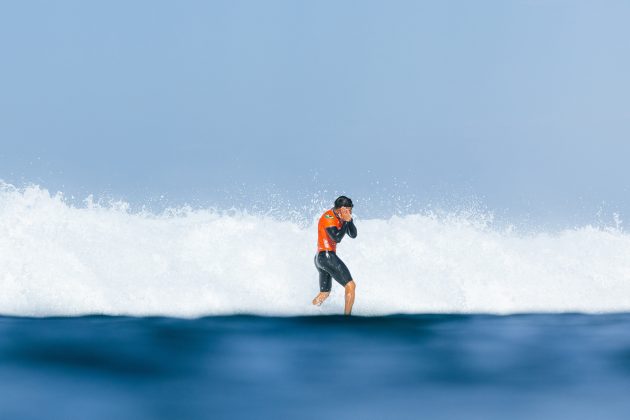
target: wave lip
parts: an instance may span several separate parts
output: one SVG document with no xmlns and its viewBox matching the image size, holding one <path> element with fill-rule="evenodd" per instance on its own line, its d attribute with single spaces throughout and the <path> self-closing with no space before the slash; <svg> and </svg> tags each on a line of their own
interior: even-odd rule
<svg viewBox="0 0 630 420">
<path fill-rule="evenodd" d="M 187 317 L 241 313 L 265 315 L 302 315 L 340 313 L 343 305 L 343 290 L 335 283 L 331 297 L 323 308 L 314 308 L 309 303 L 318 290 L 317 275 L 312 262 L 316 239 L 316 226 L 241 212 L 224 213 L 214 210 L 176 209 L 159 214 L 130 212 L 126 204 L 98 205 L 89 200 L 81 207 L 70 205 L 61 194 L 54 195 L 35 185 L 20 190 L 5 184 L 0 187 L 0 314 L 23 316 L 71 316 L 87 314 L 131 315 L 161 315 Z M 345 239 L 338 250 L 357 282 L 356 315 L 384 315 L 398 313 L 423 313 L 624 312 L 630 309 L 630 236 L 615 228 L 608 229 L 588 226 L 556 232 L 518 233 L 513 230 L 493 228 L 485 215 L 456 215 L 415 214 L 384 219 L 358 220 L 359 237 L 355 240 Z"/>
</svg>

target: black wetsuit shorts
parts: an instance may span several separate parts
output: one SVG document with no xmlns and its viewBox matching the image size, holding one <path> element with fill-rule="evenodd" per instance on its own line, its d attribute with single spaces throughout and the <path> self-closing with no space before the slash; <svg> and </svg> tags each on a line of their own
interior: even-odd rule
<svg viewBox="0 0 630 420">
<path fill-rule="evenodd" d="M 329 292 L 331 289 L 331 277 L 343 286 L 352 281 L 352 277 L 347 267 L 341 259 L 337 256 L 335 252 L 329 251 L 320 251 L 315 257 L 314 262 L 319 274 L 320 292 Z"/>
</svg>

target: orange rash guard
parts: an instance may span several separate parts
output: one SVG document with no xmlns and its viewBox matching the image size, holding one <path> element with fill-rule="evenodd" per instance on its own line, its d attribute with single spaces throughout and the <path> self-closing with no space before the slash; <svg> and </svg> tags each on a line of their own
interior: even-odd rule
<svg viewBox="0 0 630 420">
<path fill-rule="evenodd" d="M 320 219 L 318 225 L 318 252 L 327 251 L 336 252 L 336 246 L 347 232 L 350 237 L 355 238 L 357 234 L 356 228 L 352 220 L 349 222 L 345 222 L 339 219 L 335 214 L 331 208 L 323 214 Z"/>
</svg>

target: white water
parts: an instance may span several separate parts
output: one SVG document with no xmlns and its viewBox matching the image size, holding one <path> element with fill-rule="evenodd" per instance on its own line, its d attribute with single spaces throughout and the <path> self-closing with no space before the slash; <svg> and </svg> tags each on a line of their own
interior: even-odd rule
<svg viewBox="0 0 630 420">
<path fill-rule="evenodd" d="M 207 210 L 132 214 L 124 205 L 98 206 L 88 201 L 84 207 L 71 206 L 61 197 L 34 186 L 21 190 L 5 185 L 0 190 L 0 314 L 30 316 L 104 314 L 191 316 L 242 313 L 286 315 L 342 312 L 343 289 L 334 282 L 332 296 L 321 309 L 309 305 L 318 290 L 317 274 L 312 261 L 315 252 L 316 232 L 314 225 L 304 227 L 296 223 L 240 213 L 229 215 Z M 357 220 L 358 239 L 345 238 L 338 250 L 357 282 L 356 314 L 368 315 L 407 312 L 475 312 L 506 313 L 540 311 L 630 311 L 630 236 L 617 229 L 586 227 L 554 233 L 525 234 L 491 228 L 483 216 L 449 216 L 411 215 L 383 220 Z"/>
</svg>

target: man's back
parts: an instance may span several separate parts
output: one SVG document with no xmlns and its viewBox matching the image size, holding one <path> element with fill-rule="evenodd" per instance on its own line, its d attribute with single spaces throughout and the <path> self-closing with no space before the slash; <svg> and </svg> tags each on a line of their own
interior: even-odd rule
<svg viewBox="0 0 630 420">
<path fill-rule="evenodd" d="M 338 229 L 342 229 L 343 222 L 335 215 L 333 210 L 331 209 L 327 211 L 320 217 L 318 225 L 318 252 L 327 251 L 336 252 L 336 242 L 332 240 L 328 233 L 327 228 L 333 227 Z"/>
</svg>

